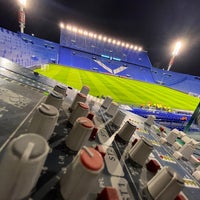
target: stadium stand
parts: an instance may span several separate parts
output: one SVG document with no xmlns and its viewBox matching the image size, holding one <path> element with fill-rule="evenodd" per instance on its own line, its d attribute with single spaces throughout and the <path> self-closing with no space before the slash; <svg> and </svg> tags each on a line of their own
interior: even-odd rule
<svg viewBox="0 0 200 200">
<path fill-rule="evenodd" d="M 195 76 L 179 73 L 176 72 L 163 70 L 152 67 L 151 71 L 152 73 L 153 78 L 156 83 L 167 86 L 173 89 L 174 89 L 190 94 L 194 96 L 199 96 L 200 94 L 200 78 Z"/>
<path fill-rule="evenodd" d="M 187 75 L 183 74 L 170 71 L 162 70 L 163 69 L 152 68 L 152 75 L 154 79 L 155 82 L 161 85 L 165 85 L 168 86 L 173 85 L 179 83 L 183 81 L 187 78 Z"/>
<path fill-rule="evenodd" d="M 108 43 L 92 38 L 69 31 L 65 29 L 61 29 L 60 42 L 60 43 L 63 47 L 67 47 L 73 49 L 78 49 L 85 52 L 92 54 L 99 55 L 106 55 L 111 58 L 117 58 L 122 61 L 127 62 L 131 62 L 129 63 L 140 65 L 144 67 L 148 67 L 151 68 L 152 66 L 146 51 L 139 51 L 115 45 L 111 44 L 113 43 Z"/>
<path fill-rule="evenodd" d="M 170 86 L 171 88 L 184 92 L 188 93 L 189 95 L 196 96 L 200 98 L 200 80 L 196 79 L 196 77 L 187 76 L 187 78 L 181 82 L 175 84 Z"/>
<path fill-rule="evenodd" d="M 17 33 L 12 32 L 1 27 L 0 32 L 0 56 L 9 59 L 14 62 L 15 62 L 20 65 L 26 67 L 30 67 L 35 65 L 39 65 L 49 63 L 57 63 L 58 59 L 58 54 L 59 44 L 55 43 L 35 37 L 31 36 L 27 34 Z"/>
<path fill-rule="evenodd" d="M 121 72 L 117 74 L 123 77 L 127 77 L 137 80 L 153 83 L 155 83 L 155 82 L 152 76 L 150 69 L 144 67 L 131 64 L 129 64 L 126 69 L 122 72 Z"/>
</svg>

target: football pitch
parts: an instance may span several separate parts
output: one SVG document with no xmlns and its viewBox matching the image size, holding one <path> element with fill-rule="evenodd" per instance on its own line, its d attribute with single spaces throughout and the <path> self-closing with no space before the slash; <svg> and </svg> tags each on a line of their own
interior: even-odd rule
<svg viewBox="0 0 200 200">
<path fill-rule="evenodd" d="M 37 72 L 43 75 L 56 80 L 67 85 L 80 90 L 84 84 L 90 87 L 90 93 L 91 95 L 100 97 L 105 96 L 103 97 L 109 96 L 113 98 L 115 102 L 122 104 L 139 106 L 142 105 L 146 105 L 149 103 L 153 104 L 157 104 L 168 107 L 178 109 L 185 110 L 189 110 L 193 111 L 196 107 L 199 102 L 199 99 L 195 97 L 186 94 L 166 87 L 155 84 L 152 84 L 135 80 L 128 79 L 99 73 L 90 71 L 83 70 L 75 68 L 58 65 L 53 64 L 49 64 L 41 69 L 36 69 Z"/>
</svg>

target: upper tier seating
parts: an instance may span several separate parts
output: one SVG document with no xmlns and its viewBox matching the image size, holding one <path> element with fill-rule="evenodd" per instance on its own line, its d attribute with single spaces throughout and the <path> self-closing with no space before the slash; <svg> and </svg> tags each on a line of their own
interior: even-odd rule
<svg viewBox="0 0 200 200">
<path fill-rule="evenodd" d="M 41 39 L 25 34 L 19 33 L 15 33 L 5 29 L 1 28 L 0 29 L 0 56 L 9 59 L 14 62 L 15 62 L 20 65 L 26 67 L 30 67 L 35 65 L 39 65 L 49 63 L 57 63 L 59 45 L 55 43 Z"/>
<path fill-rule="evenodd" d="M 72 32 L 62 29 L 61 28 L 60 44 L 64 47 L 70 48 L 72 49 L 79 50 L 92 54 L 99 55 L 103 55 L 101 54 L 107 55 L 110 57 L 115 57 L 125 62 L 129 62 L 133 64 L 139 65 L 145 67 L 151 68 L 152 66 L 146 51 L 139 51 L 132 49 L 123 47 L 116 45 L 111 44 L 113 43 L 104 42 L 94 38 L 86 37 L 83 35 L 76 34 Z"/>
</svg>

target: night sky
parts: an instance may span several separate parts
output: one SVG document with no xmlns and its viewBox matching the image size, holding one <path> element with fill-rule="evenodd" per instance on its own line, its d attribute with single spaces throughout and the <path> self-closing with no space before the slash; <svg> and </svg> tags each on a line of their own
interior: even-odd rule
<svg viewBox="0 0 200 200">
<path fill-rule="evenodd" d="M 200 0 L 98 0 L 27 0 L 26 17 L 26 24 L 25 33 L 30 34 L 59 43 L 59 23 L 61 22 L 74 24 L 78 26 L 129 42 L 141 45 L 147 51 L 153 66 L 155 67 L 167 69 L 168 63 L 173 49 L 172 44 L 178 40 L 183 40 L 183 46 L 179 55 L 176 57 L 175 62 L 171 69 L 173 71 L 200 76 Z M 0 26 L 15 32 L 19 31 L 18 18 L 17 20 L 18 10 L 18 5 L 17 0 L 0 0 Z"/>
</svg>

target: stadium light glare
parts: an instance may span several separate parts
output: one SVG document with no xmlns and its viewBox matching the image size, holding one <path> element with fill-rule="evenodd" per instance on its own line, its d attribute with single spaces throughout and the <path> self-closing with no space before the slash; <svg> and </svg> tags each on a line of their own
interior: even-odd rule
<svg viewBox="0 0 200 200">
<path fill-rule="evenodd" d="M 73 32 L 77 33 L 77 27 L 73 27 L 72 30 Z"/>
<path fill-rule="evenodd" d="M 130 47 L 128 46 L 130 46 L 127 42 L 125 47 L 128 48 Z"/>
<path fill-rule="evenodd" d="M 27 1 L 25 0 L 19 0 L 20 5 L 24 7 L 26 7 L 26 5 Z"/>
<path fill-rule="evenodd" d="M 116 44 L 116 40 L 114 38 L 112 41 L 112 44 Z"/>
<path fill-rule="evenodd" d="M 83 35 L 88 36 L 88 33 L 85 29 L 83 32 Z"/>
<path fill-rule="evenodd" d="M 116 44 L 119 46 L 120 44 L 121 46 L 121 41 L 118 40 Z"/>
<path fill-rule="evenodd" d="M 81 34 L 83 34 L 83 30 L 82 29 L 78 29 L 78 33 Z"/>
<path fill-rule="evenodd" d="M 102 40 L 102 35 L 98 35 L 98 39 L 101 40 Z"/>
<path fill-rule="evenodd" d="M 97 37 L 97 34 L 95 32 L 93 36 L 96 40 Z"/>
<path fill-rule="evenodd" d="M 104 43 L 105 42 L 107 41 L 107 37 L 105 35 L 103 38 Z"/>
<path fill-rule="evenodd" d="M 72 26 L 71 25 L 67 25 L 66 28 L 67 30 L 71 31 L 72 30 Z"/>
<path fill-rule="evenodd" d="M 142 51 L 142 47 L 138 47 L 138 51 Z"/>
<path fill-rule="evenodd" d="M 182 43 L 179 41 L 178 40 L 175 44 L 174 48 L 172 52 L 172 57 L 170 59 L 167 70 L 168 72 L 170 70 L 174 62 L 175 58 L 178 54 L 182 46 Z"/>
<path fill-rule="evenodd" d="M 110 38 L 108 38 L 108 43 L 111 43 L 112 39 Z"/>
<path fill-rule="evenodd" d="M 130 49 L 133 49 L 133 45 L 130 45 Z"/>
<path fill-rule="evenodd" d="M 182 44 L 179 40 L 178 42 L 176 42 L 174 49 L 172 53 L 173 56 L 177 56 L 181 48 Z"/>
<path fill-rule="evenodd" d="M 59 25 L 62 30 L 64 27 L 64 23 L 61 22 Z"/>
<path fill-rule="evenodd" d="M 122 41 L 121 46 L 124 47 L 125 45 L 124 41 L 123 43 Z"/>
<path fill-rule="evenodd" d="M 134 50 L 138 50 L 138 46 L 134 46 Z"/>
<path fill-rule="evenodd" d="M 93 38 L 94 34 L 91 32 L 89 32 L 89 37 Z"/>
</svg>

